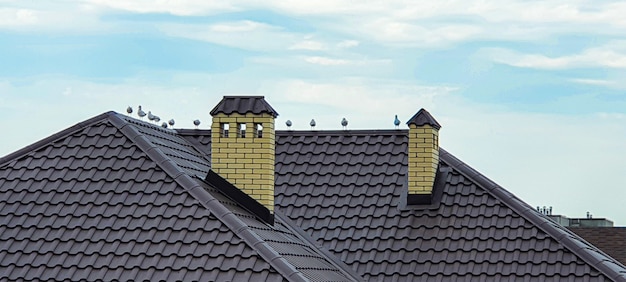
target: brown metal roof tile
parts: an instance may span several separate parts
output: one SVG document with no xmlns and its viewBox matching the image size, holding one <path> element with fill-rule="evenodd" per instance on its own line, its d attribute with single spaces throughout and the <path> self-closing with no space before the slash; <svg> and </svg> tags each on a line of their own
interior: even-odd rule
<svg viewBox="0 0 626 282">
<path fill-rule="evenodd" d="M 277 132 L 276 164 L 276 201 L 278 208 L 366 279 L 377 280 L 397 279 L 403 281 L 418 279 L 453 281 L 457 280 L 526 279 L 534 280 L 555 277 L 578 280 L 608 278 L 578 256 L 563 247 L 558 241 L 528 219 L 516 209 L 502 202 L 519 201 L 510 194 L 491 194 L 498 187 L 481 176 L 469 178 L 464 174 L 467 166 L 461 165 L 443 152 L 441 168 L 450 168 L 442 185 L 441 204 L 437 210 L 404 210 L 399 207 L 406 179 L 406 131 L 349 131 Z M 573 270 L 572 265 L 586 265 L 586 271 Z"/>
</svg>

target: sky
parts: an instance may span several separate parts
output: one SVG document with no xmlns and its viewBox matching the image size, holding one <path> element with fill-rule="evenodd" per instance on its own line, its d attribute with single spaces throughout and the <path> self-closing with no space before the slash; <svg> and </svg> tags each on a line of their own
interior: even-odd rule
<svg viewBox="0 0 626 282">
<path fill-rule="evenodd" d="M 286 129 L 285 120 L 292 120 L 294 129 L 309 129 L 309 120 L 316 119 L 318 130 L 340 130 L 343 116 L 349 121 L 348 129 L 392 129 L 395 114 L 404 122 L 421 108 L 427 109 L 442 125 L 439 145 L 534 207 L 553 206 L 553 213 L 581 219 L 588 211 L 596 218 L 608 218 L 620 226 L 626 226 L 626 16 L 626 2 L 605 0 L 585 1 L 574 0 L 424 1 L 389 0 L 375 1 L 320 0 L 316 1 L 275 0 L 258 1 L 154 0 L 62 0 L 56 1 L 0 0 L 0 157 L 10 153 L 89 118 L 111 110 L 124 113 L 127 107 L 141 105 L 164 120 L 175 119 L 175 128 L 193 128 L 192 120 L 200 119 L 200 128 L 209 129 L 210 111 L 225 95 L 262 95 L 278 111 L 277 130 Z"/>
</svg>

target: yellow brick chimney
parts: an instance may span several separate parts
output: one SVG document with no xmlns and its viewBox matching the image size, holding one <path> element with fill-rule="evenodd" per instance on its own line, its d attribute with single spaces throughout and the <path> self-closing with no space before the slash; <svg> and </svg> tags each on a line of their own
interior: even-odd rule
<svg viewBox="0 0 626 282">
<path fill-rule="evenodd" d="M 439 155 L 438 132 L 441 127 L 437 121 L 425 109 L 421 109 L 406 123 L 409 127 L 408 146 L 408 200 L 409 204 L 430 204 L 432 200 L 432 193 L 439 162 Z"/>
<path fill-rule="evenodd" d="M 273 214 L 274 204 L 275 131 L 274 126 L 274 119 L 279 115 L 265 100 L 263 96 L 224 96 L 218 105 L 210 112 L 213 118 L 211 129 L 211 166 L 212 170 L 264 206 Z"/>
</svg>

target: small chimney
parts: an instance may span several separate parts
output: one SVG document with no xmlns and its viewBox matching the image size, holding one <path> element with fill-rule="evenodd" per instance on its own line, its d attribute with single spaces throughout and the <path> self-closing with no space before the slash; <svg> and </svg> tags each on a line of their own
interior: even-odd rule
<svg viewBox="0 0 626 282">
<path fill-rule="evenodd" d="M 408 196 L 407 200 L 409 204 L 428 204 L 432 203 L 432 193 L 439 162 L 438 132 L 441 127 L 437 121 L 425 109 L 421 109 L 406 123 L 409 127 L 408 148 Z"/>
<path fill-rule="evenodd" d="M 265 101 L 263 96 L 224 96 L 222 100 L 216 105 L 210 113 L 213 118 L 211 129 L 211 169 L 220 176 L 241 190 L 269 210 L 273 215 L 274 205 L 275 141 L 274 120 L 279 114 Z"/>
</svg>

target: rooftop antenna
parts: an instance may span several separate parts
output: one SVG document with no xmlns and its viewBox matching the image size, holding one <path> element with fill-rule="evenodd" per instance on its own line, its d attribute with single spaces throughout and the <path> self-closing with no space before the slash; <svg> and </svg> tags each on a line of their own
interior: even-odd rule
<svg viewBox="0 0 626 282">
<path fill-rule="evenodd" d="M 313 118 L 310 122 L 311 129 L 313 130 L 316 125 L 316 123 L 314 119 Z"/>
<path fill-rule="evenodd" d="M 193 121 L 194 126 L 195 124 L 196 130 L 200 124 L 201 123 L 199 119 L 197 119 Z"/>
<path fill-rule="evenodd" d="M 291 130 L 292 122 L 291 120 L 287 120 L 285 123 L 289 130 Z"/>
<path fill-rule="evenodd" d="M 175 123 L 174 119 L 170 119 L 168 122 L 169 125 L 173 128 L 173 127 Z"/>
<path fill-rule="evenodd" d="M 132 114 L 133 110 L 131 106 L 128 106 L 126 110 L 127 114 L 130 116 Z"/>
<path fill-rule="evenodd" d="M 140 104 L 138 107 L 138 111 L 137 113 L 139 117 L 143 120 L 143 117 L 147 116 L 146 115 L 146 113 L 142 110 L 142 106 Z"/>
<path fill-rule="evenodd" d="M 348 121 L 347 121 L 345 117 L 344 117 L 341 122 L 341 124 L 344 130 L 347 130 Z"/>
<path fill-rule="evenodd" d="M 395 115 L 394 124 L 396 129 L 398 129 L 398 128 L 400 124 L 400 120 L 399 120 L 397 115 Z"/>
</svg>

